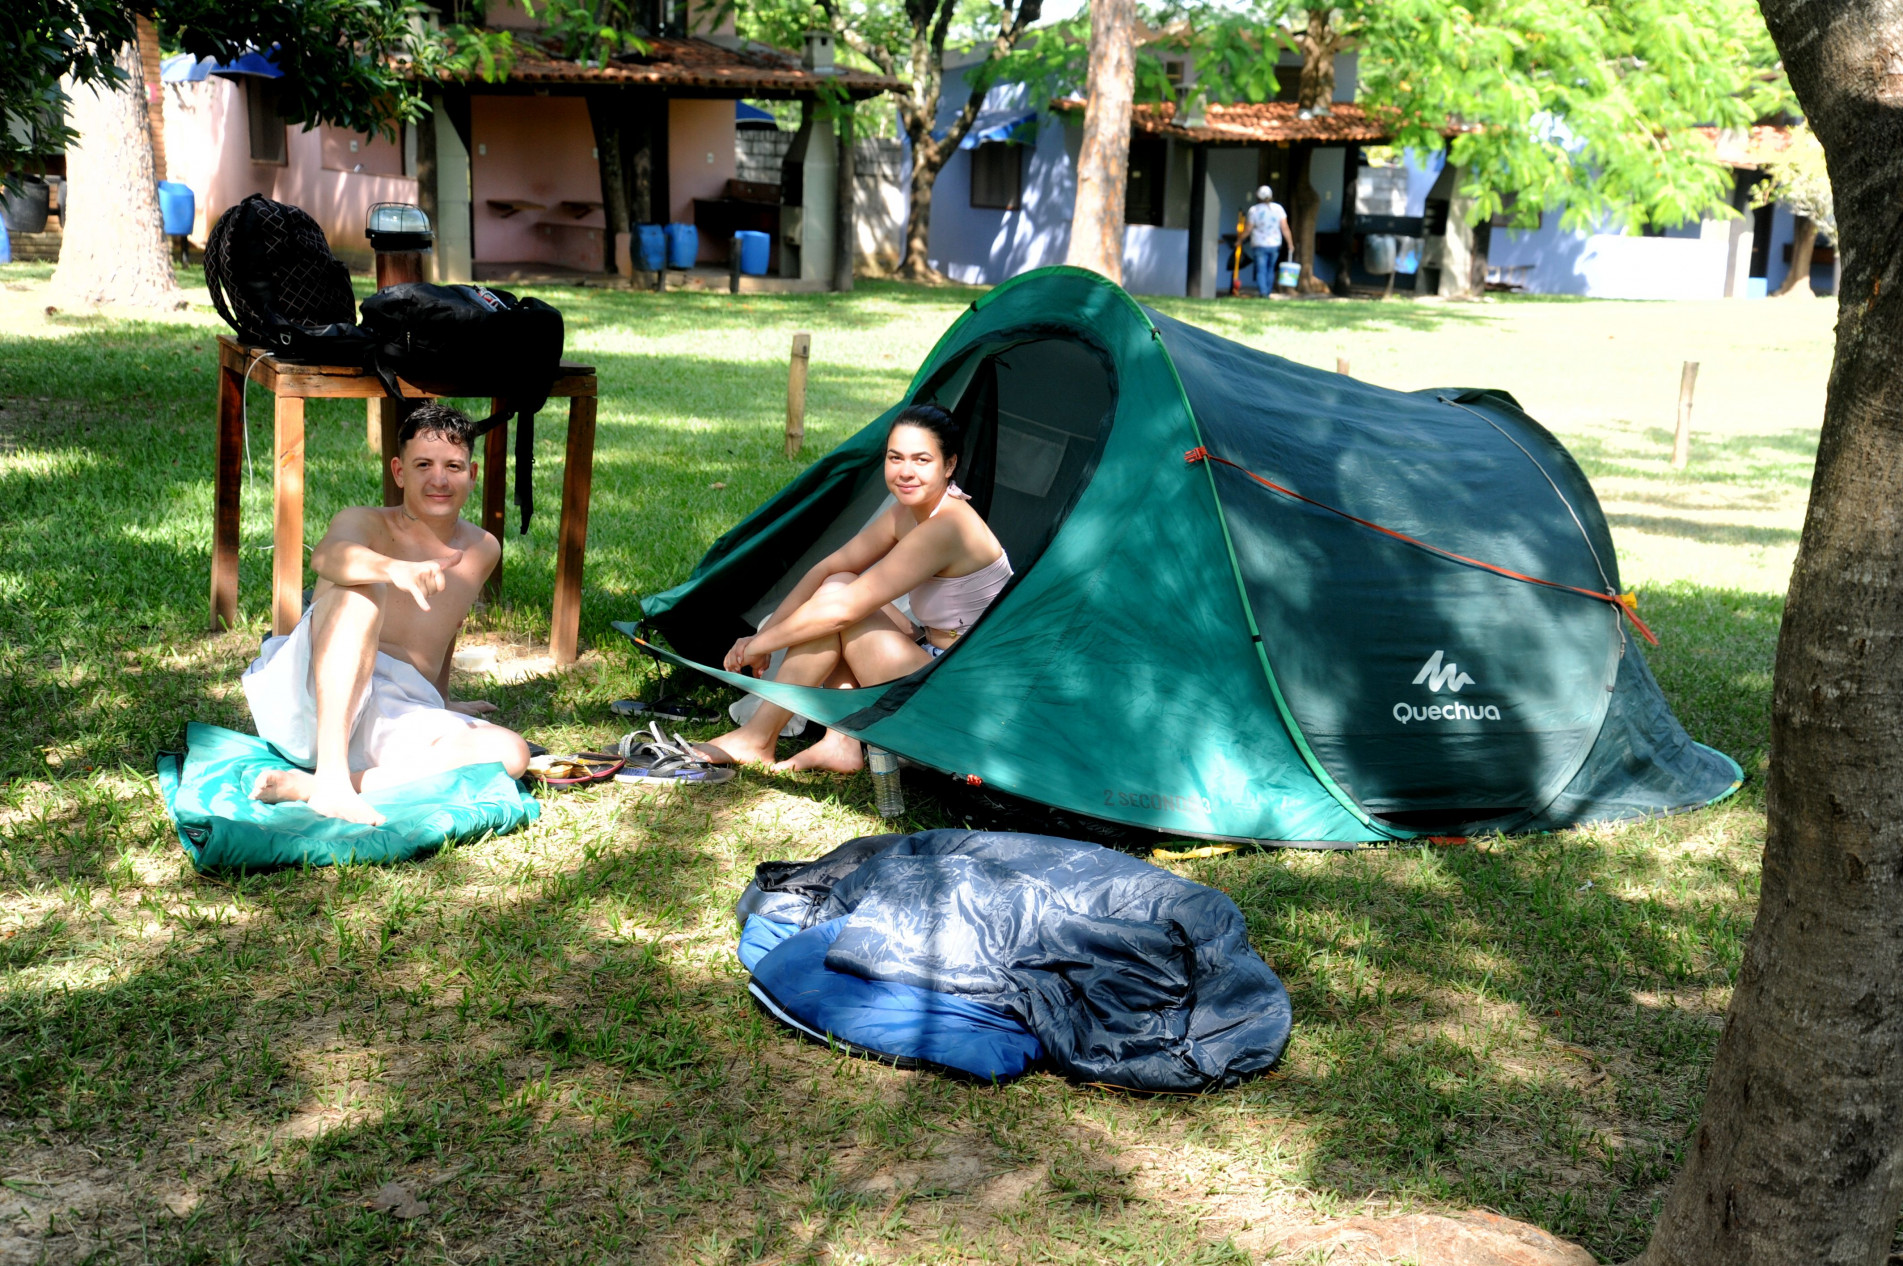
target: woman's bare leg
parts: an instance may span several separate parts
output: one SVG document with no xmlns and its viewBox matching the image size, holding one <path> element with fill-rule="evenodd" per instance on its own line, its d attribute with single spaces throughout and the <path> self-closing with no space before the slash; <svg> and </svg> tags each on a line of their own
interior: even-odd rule
<svg viewBox="0 0 1903 1266">
<path fill-rule="evenodd" d="M 763 699 L 761 705 L 745 725 L 711 740 L 710 744 L 731 756 L 736 763 L 772 765 L 776 757 L 778 735 L 793 713 Z M 791 684 L 817 686 L 827 684 L 843 663 L 839 634 L 833 634 L 789 649 L 774 680 Z"/>
<path fill-rule="evenodd" d="M 930 655 L 912 640 L 910 628 L 902 629 L 882 611 L 848 628 L 841 634 L 843 663 L 855 683 L 873 685 L 907 675 L 929 661 Z M 818 769 L 851 773 L 865 765 L 861 741 L 832 728 L 823 739 L 773 767 L 777 770 L 797 771 Z"/>
</svg>

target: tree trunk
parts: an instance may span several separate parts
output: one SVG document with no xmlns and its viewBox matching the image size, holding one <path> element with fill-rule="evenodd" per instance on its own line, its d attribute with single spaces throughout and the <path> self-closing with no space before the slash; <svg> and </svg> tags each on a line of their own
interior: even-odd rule
<svg viewBox="0 0 1903 1266">
<path fill-rule="evenodd" d="M 1125 198 L 1134 84 L 1135 0 L 1090 0 L 1091 28 L 1085 121 L 1077 169 L 1077 183 L 1066 264 L 1092 269 L 1121 284 Z"/>
<path fill-rule="evenodd" d="M 1303 58 L 1297 97 L 1299 108 L 1311 115 L 1327 115 L 1331 113 L 1335 86 L 1334 58 L 1340 42 L 1330 25 L 1331 10 L 1326 6 L 1309 9 L 1305 30 L 1295 38 Z"/>
<path fill-rule="evenodd" d="M 930 216 L 933 185 L 946 157 L 936 144 L 925 150 L 915 141 L 912 147 L 913 166 L 909 196 L 904 255 L 896 276 L 905 280 L 943 284 L 947 279 L 929 261 Z"/>
<path fill-rule="evenodd" d="M 587 95 L 587 106 L 595 141 L 604 218 L 603 249 L 603 271 L 611 274 L 617 272 L 616 237 L 623 232 L 631 235 L 629 184 L 623 157 L 625 102 L 622 93 L 611 90 Z M 630 255 L 638 254 L 638 246 L 630 236 Z"/>
<path fill-rule="evenodd" d="M 1293 194 L 1291 198 L 1291 227 L 1300 265 L 1300 272 L 1296 290 L 1298 294 L 1326 294 L 1330 288 L 1315 275 L 1316 234 L 1320 200 L 1309 179 L 1313 145 L 1303 142 L 1298 148 L 1293 167 Z"/>
<path fill-rule="evenodd" d="M 128 78 L 117 90 L 67 82 L 68 117 L 79 139 L 66 153 L 69 183 L 71 213 L 64 219 L 61 255 L 51 283 L 55 294 L 70 303 L 175 307 L 183 303 L 163 233 L 157 197 L 152 138 L 143 71 L 136 43 L 122 45 L 115 59 Z"/>
<path fill-rule="evenodd" d="M 1892 284 L 1903 257 L 1894 233 L 1896 188 L 1903 185 L 1903 12 L 1887 0 L 1760 0 L 1805 117 L 1824 146 L 1832 181 L 1843 269 L 1836 346 L 1809 506 L 1780 633 L 1774 676 L 1767 833 L 1758 910 L 1688 1155 L 1642 1262 L 1649 1266 L 1774 1266 L 1802 1262 L 1879 1266 L 1886 1258 L 1903 1200 L 1903 855 L 1903 536 L 1898 529 L 1895 490 L 1903 475 L 1903 381 L 1893 368 L 1903 357 L 1903 285 Z"/>
<path fill-rule="evenodd" d="M 1808 298 L 1813 296 L 1810 280 L 1813 253 L 1818 230 L 1815 220 L 1808 216 L 1795 216 L 1791 263 L 1774 296 L 1794 296 Z"/>
</svg>

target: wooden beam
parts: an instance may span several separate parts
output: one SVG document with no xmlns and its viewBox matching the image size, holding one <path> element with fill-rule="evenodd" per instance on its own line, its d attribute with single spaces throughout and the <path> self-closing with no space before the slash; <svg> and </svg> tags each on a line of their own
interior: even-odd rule
<svg viewBox="0 0 1903 1266">
<path fill-rule="evenodd" d="M 210 592 L 210 628 L 214 633 L 236 626 L 237 607 L 242 463 L 245 443 L 244 426 L 244 386 L 241 372 L 221 359 L 216 414 L 215 471 Z"/>
<path fill-rule="evenodd" d="M 561 513 L 558 537 L 554 600 L 551 621 L 551 647 L 554 660 L 559 665 L 575 662 L 578 651 L 578 634 L 597 411 L 595 396 L 575 396 L 570 402 Z"/>
<path fill-rule="evenodd" d="M 302 614 L 304 477 L 305 451 L 305 400 L 299 396 L 279 396 L 275 408 L 274 481 L 273 634 L 286 635 L 293 631 Z"/>
</svg>

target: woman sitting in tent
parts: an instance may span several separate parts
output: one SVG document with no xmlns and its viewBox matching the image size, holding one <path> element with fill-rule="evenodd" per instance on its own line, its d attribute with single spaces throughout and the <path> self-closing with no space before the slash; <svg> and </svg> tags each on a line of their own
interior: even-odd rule
<svg viewBox="0 0 1903 1266">
<path fill-rule="evenodd" d="M 900 412 L 888 435 L 884 479 L 896 503 L 843 546 L 813 566 L 753 635 L 737 640 L 723 661 L 726 671 L 764 673 L 774 651 L 786 650 L 776 681 L 835 687 L 869 686 L 906 676 L 950 648 L 989 606 L 1013 574 L 1001 544 L 952 480 L 961 438 L 950 414 L 935 405 L 913 405 Z M 837 731 L 788 760 L 775 764 L 777 737 L 791 712 L 764 701 L 744 726 L 698 748 L 716 760 L 773 765 L 774 769 L 855 771 L 864 765 L 860 741 Z M 908 593 L 915 625 L 890 604 Z"/>
</svg>

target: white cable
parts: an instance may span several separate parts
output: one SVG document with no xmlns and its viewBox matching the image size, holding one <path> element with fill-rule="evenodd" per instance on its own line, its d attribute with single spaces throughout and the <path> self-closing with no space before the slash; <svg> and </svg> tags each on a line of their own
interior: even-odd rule
<svg viewBox="0 0 1903 1266">
<path fill-rule="evenodd" d="M 243 432 L 243 445 L 245 454 L 247 477 L 247 483 L 255 483 L 255 474 L 252 464 L 248 424 L 248 386 L 255 367 L 269 354 L 260 350 L 254 357 L 246 371 L 241 386 L 241 425 Z"/>
</svg>

